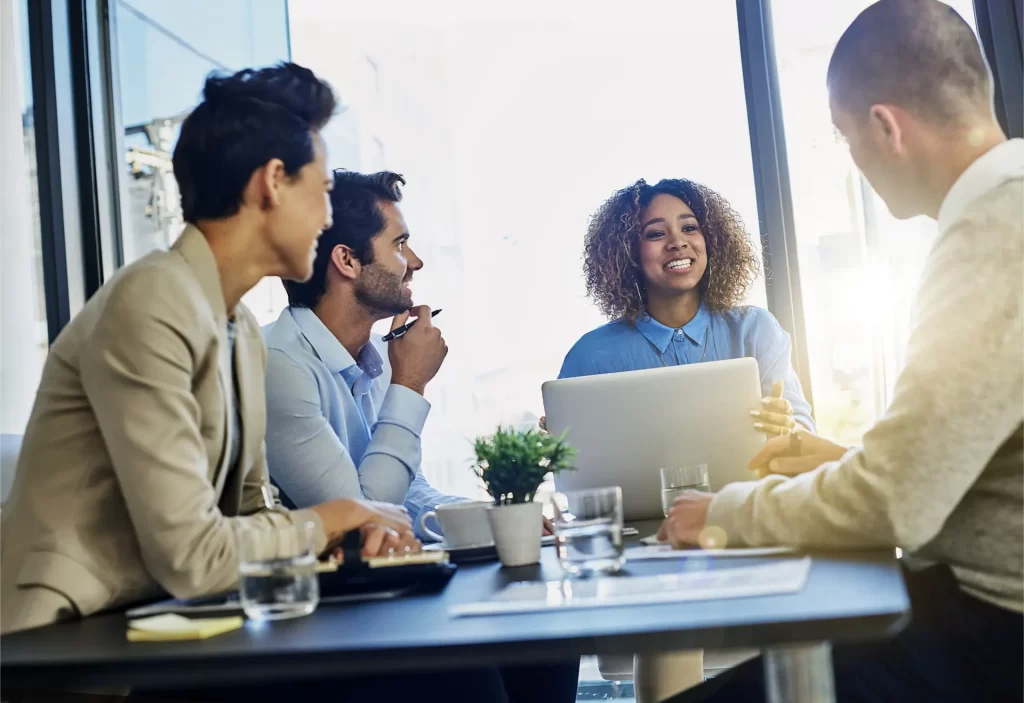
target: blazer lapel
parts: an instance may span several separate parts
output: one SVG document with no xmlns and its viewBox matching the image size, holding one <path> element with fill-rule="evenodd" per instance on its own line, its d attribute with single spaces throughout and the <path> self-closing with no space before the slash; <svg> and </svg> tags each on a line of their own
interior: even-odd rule
<svg viewBox="0 0 1024 703">
<path fill-rule="evenodd" d="M 216 323 L 219 347 L 218 364 L 218 379 L 225 402 L 222 411 L 224 437 L 216 465 L 210 466 L 210 477 L 219 495 L 223 485 L 230 459 L 231 414 L 233 410 L 230 400 L 233 394 L 230 356 L 227 335 L 227 313 L 217 264 L 205 236 L 198 228 L 190 224 L 184 228 L 180 237 L 172 246 L 172 250 L 180 254 L 192 269 L 209 304 Z"/>
<path fill-rule="evenodd" d="M 233 360 L 234 364 L 234 380 L 237 391 L 236 402 L 240 419 L 240 450 L 237 470 L 230 473 L 230 480 L 224 490 L 223 504 L 235 514 L 240 510 L 244 482 L 249 468 L 258 459 L 257 454 L 261 449 L 259 442 L 252 441 L 260 435 L 259 428 L 265 427 L 265 396 L 262 371 L 255 362 L 253 345 L 262 343 L 252 336 L 247 319 L 240 313 L 236 319 L 237 330 Z"/>
</svg>

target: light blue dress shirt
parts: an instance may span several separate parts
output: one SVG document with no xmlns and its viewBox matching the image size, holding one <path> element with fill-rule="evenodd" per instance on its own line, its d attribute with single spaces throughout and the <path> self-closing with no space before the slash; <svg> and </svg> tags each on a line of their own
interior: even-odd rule
<svg viewBox="0 0 1024 703">
<path fill-rule="evenodd" d="M 276 322 L 263 329 L 268 351 L 266 378 L 267 421 L 266 442 L 268 467 L 272 478 L 290 502 L 301 508 L 339 498 L 364 498 L 404 505 L 415 522 L 421 512 L 437 505 L 467 500 L 442 493 L 431 486 L 421 474 L 421 433 L 431 405 L 419 394 L 405 387 L 390 384 L 391 372 L 385 343 L 376 335 L 361 349 L 357 361 L 310 309 L 287 307 Z"/>
<path fill-rule="evenodd" d="M 558 378 L 566 378 L 720 360 L 748 357 L 756 359 L 759 367 L 762 395 L 767 396 L 776 381 L 784 380 L 784 396 L 793 406 L 795 420 L 809 430 L 815 429 L 810 406 L 804 397 L 799 379 L 791 365 L 791 345 L 789 336 L 766 309 L 750 306 L 738 307 L 722 313 L 711 313 L 703 303 L 694 318 L 681 328 L 672 329 L 649 317 L 642 318 L 634 325 L 623 319 L 608 323 L 584 335 L 567 354 Z"/>
</svg>

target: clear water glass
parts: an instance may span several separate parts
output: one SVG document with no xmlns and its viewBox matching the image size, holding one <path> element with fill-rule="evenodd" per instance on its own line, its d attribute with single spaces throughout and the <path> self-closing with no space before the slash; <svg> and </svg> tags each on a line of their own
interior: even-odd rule
<svg viewBox="0 0 1024 703">
<path fill-rule="evenodd" d="M 706 464 L 697 464 L 692 465 L 660 469 L 661 481 L 661 496 L 664 515 L 667 517 L 676 498 L 687 490 L 694 490 L 710 492 L 710 485 L 708 475 L 708 468 Z"/>
<path fill-rule="evenodd" d="M 622 490 L 618 486 L 565 493 L 560 499 L 552 500 L 555 518 L 553 522 L 557 553 L 560 565 L 566 573 L 576 576 L 618 572 L 625 562 L 622 532 L 623 524 Z"/>
<path fill-rule="evenodd" d="M 262 530 L 244 530 L 239 534 L 240 600 L 244 611 L 249 618 L 255 620 L 280 620 L 310 615 L 317 607 L 319 600 L 319 585 L 316 572 L 315 527 L 311 521 L 295 525 L 281 528 L 272 534 Z"/>
</svg>

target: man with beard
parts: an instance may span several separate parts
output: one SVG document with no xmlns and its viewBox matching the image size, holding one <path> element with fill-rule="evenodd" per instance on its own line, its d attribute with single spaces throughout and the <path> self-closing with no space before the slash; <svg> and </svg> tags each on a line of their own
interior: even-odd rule
<svg viewBox="0 0 1024 703">
<path fill-rule="evenodd" d="M 422 396 L 447 355 L 447 347 L 426 306 L 414 307 L 409 282 L 424 264 L 409 246 L 409 232 L 398 205 L 404 178 L 392 172 L 368 174 L 337 170 L 331 195 L 334 222 L 320 237 L 312 278 L 305 282 L 284 281 L 290 304 L 267 332 L 267 456 L 270 472 L 287 502 L 300 506 L 323 502 L 324 498 L 358 497 L 405 505 L 415 522 L 420 512 L 439 504 L 466 500 L 438 492 L 420 474 L 420 435 L 431 405 Z M 494 676 L 509 702 L 566 703 L 577 700 L 578 660 L 477 671 L 473 678 L 457 682 L 468 691 L 476 687 L 483 697 Z M 370 331 L 375 322 L 392 317 L 392 330 L 416 318 L 408 332 L 387 344 Z"/>
<path fill-rule="evenodd" d="M 363 498 L 406 506 L 414 520 L 422 510 L 465 499 L 439 493 L 420 474 L 420 435 L 430 408 L 422 394 L 447 355 L 447 347 L 426 306 L 414 307 L 409 282 L 424 264 L 410 247 L 408 229 L 398 205 L 404 178 L 392 172 L 365 174 L 342 170 L 334 171 L 333 224 L 319 240 L 312 278 L 304 282 L 284 281 L 290 304 L 265 334 L 268 351 L 266 384 L 267 402 L 267 457 L 271 476 L 289 503 L 308 506 L 322 501 L 317 496 Z M 373 324 L 393 316 L 392 329 L 417 318 L 409 332 L 387 344 L 370 332 Z"/>
</svg>

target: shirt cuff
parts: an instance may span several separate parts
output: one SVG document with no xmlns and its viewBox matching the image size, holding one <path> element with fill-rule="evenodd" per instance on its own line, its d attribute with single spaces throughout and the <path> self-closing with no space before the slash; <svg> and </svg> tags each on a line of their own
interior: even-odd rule
<svg viewBox="0 0 1024 703">
<path fill-rule="evenodd" d="M 744 531 L 743 524 L 744 505 L 758 486 L 758 482 L 748 481 L 728 484 L 717 493 L 709 506 L 706 519 L 706 526 L 712 526 L 722 529 L 726 534 L 726 546 L 731 547 L 746 546 L 742 537 Z"/>
<path fill-rule="evenodd" d="M 427 417 L 430 410 L 430 404 L 424 397 L 412 390 L 403 386 L 392 384 L 388 387 L 376 423 L 385 423 L 398 425 L 407 429 L 418 437 L 421 435 Z"/>
</svg>

